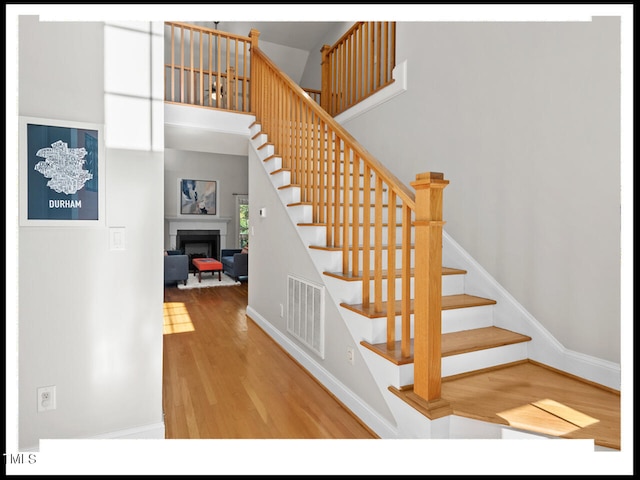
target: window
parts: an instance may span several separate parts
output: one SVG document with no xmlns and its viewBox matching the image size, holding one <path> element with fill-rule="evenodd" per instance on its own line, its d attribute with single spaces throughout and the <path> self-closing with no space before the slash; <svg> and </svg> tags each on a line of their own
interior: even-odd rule
<svg viewBox="0 0 640 480">
<path fill-rule="evenodd" d="M 238 238 L 238 245 L 240 249 L 248 245 L 249 241 L 249 209 L 248 196 L 238 194 L 236 197 L 236 218 Z"/>
</svg>

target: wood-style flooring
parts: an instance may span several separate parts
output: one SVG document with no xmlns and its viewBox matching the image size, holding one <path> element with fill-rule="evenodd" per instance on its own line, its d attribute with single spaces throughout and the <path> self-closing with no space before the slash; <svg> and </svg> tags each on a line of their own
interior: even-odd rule
<svg viewBox="0 0 640 480">
<path fill-rule="evenodd" d="M 165 286 L 164 314 L 163 403 L 165 418 L 165 438 L 170 439 L 372 439 L 378 437 L 361 422 L 297 363 L 245 314 L 247 303 L 247 283 L 237 286 L 181 290 L 174 286 Z"/>
<path fill-rule="evenodd" d="M 166 439 L 280 439 L 364 439 L 377 437 L 282 349 L 246 315 L 248 284 L 237 286 L 183 290 L 165 286 L 165 319 L 163 393 Z M 442 398 L 449 403 L 453 414 L 484 421 L 506 425 L 529 432 L 565 438 L 593 438 L 596 445 L 620 450 L 620 392 L 588 383 L 532 362 L 526 361 L 511 365 L 443 379 Z M 410 386 L 393 392 L 413 405 Z"/>
</svg>

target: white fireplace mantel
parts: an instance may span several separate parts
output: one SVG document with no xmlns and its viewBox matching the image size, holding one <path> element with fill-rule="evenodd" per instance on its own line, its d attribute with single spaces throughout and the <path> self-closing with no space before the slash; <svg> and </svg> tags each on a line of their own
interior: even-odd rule
<svg viewBox="0 0 640 480">
<path fill-rule="evenodd" d="M 233 219 L 229 217 L 221 217 L 193 215 L 195 216 L 181 216 L 165 217 L 165 221 L 169 222 L 169 237 L 171 249 L 176 249 L 176 236 L 178 230 L 218 230 L 220 235 L 220 249 L 226 248 L 226 240 L 228 223 Z"/>
</svg>

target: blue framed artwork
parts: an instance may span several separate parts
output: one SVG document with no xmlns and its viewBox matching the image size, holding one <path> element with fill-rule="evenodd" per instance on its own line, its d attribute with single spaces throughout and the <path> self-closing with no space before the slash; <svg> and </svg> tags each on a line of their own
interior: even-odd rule
<svg viewBox="0 0 640 480">
<path fill-rule="evenodd" d="M 21 190 L 20 213 L 20 225 L 45 225 L 58 226 L 104 224 L 104 163 L 102 125 L 21 117 L 20 128 L 20 186 Z"/>
<path fill-rule="evenodd" d="M 180 215 L 217 215 L 217 182 L 212 180 L 203 180 L 181 179 L 180 184 Z"/>
</svg>

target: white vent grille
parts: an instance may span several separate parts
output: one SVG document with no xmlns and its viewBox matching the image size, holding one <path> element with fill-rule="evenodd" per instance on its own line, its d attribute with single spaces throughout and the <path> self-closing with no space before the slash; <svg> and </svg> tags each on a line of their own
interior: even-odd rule
<svg viewBox="0 0 640 480">
<path fill-rule="evenodd" d="M 288 275 L 287 326 L 286 330 L 324 359 L 324 286 L 319 286 L 293 276 Z"/>
</svg>

